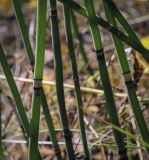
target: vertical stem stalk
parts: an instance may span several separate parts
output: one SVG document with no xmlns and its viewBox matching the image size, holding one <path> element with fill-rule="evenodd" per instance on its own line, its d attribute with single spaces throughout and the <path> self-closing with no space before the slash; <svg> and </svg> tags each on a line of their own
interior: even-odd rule
<svg viewBox="0 0 149 160">
<path fill-rule="evenodd" d="M 132 107 L 137 124 L 141 134 L 142 138 L 145 142 L 149 143 L 149 131 L 147 127 L 146 123 L 141 110 L 139 102 L 137 98 L 137 97 L 133 80 L 132 79 L 131 74 L 127 60 L 124 48 L 122 42 L 113 35 L 112 37 L 115 45 L 115 47 L 117 51 L 117 55 L 121 66 L 121 68 L 125 82 L 127 90 L 130 103 Z M 108 2 L 107 2 L 103 0 L 103 4 L 105 9 L 106 16 L 109 22 L 112 24 L 116 27 L 117 27 L 117 24 L 115 18 L 111 12 L 109 5 L 108 7 Z M 149 149 L 147 146 L 146 149 L 149 155 Z"/>
<path fill-rule="evenodd" d="M 84 0 L 86 8 L 87 13 L 89 20 L 93 40 L 96 54 L 98 62 L 100 75 L 105 96 L 107 103 L 107 108 L 109 112 L 111 122 L 115 125 L 119 127 L 120 127 L 120 125 L 117 112 L 116 109 L 114 98 L 110 81 L 108 71 L 106 65 L 101 39 L 100 33 L 96 19 L 96 15 L 94 7 L 93 0 Z M 127 150 L 125 146 L 124 139 L 123 135 L 119 132 L 113 128 L 114 136 L 115 136 L 115 140 L 117 144 L 120 156 L 123 157 L 126 155 L 127 155 Z"/>
<path fill-rule="evenodd" d="M 33 72 L 34 70 L 34 64 L 35 60 L 31 46 L 28 35 L 25 24 L 23 15 L 21 9 L 20 9 L 21 7 L 18 0 L 12 0 L 16 15 L 18 23 L 20 27 L 20 30 L 22 34 L 22 38 L 24 43 L 24 45 L 26 49 L 28 58 L 31 65 Z M 56 134 L 54 127 L 54 126 L 49 109 L 46 98 L 43 88 L 42 89 L 41 96 L 41 100 L 42 106 L 46 121 L 49 131 L 51 140 L 52 140 L 52 143 L 54 148 L 55 154 L 58 160 L 61 160 L 62 158 L 60 150 L 57 139 Z"/>
<path fill-rule="evenodd" d="M 71 18 L 73 26 L 74 32 L 79 42 L 80 50 L 82 57 L 84 61 L 84 65 L 86 66 L 87 64 L 87 69 L 90 75 L 93 75 L 94 74 L 92 68 L 91 68 L 89 63 L 90 63 L 85 51 L 85 49 L 83 45 L 83 38 L 80 32 L 79 33 L 79 28 L 77 22 L 76 17 L 73 11 L 74 10 L 70 10 Z"/>
<path fill-rule="evenodd" d="M 0 43 L 0 61 L 5 75 L 9 86 L 11 90 L 13 96 L 17 107 L 17 110 L 19 114 L 19 116 L 21 120 L 23 127 L 25 131 L 27 137 L 29 134 L 29 122 L 24 108 L 20 95 L 14 80 L 8 64 L 7 61 L 6 56 L 5 56 L 3 48 L 2 47 Z"/>
<path fill-rule="evenodd" d="M 58 22 L 57 13 L 56 4 L 56 0 L 50 0 L 51 14 L 51 26 L 52 38 L 52 42 L 54 53 L 55 66 L 56 80 L 56 89 L 58 102 L 60 114 L 62 124 L 64 135 L 65 140 L 66 144 L 67 153 L 69 160 L 75 160 L 74 150 L 73 149 L 72 136 L 71 132 L 69 128 L 68 122 L 66 109 L 64 97 L 63 79 L 62 59 L 61 54 L 60 42 L 60 38 Z"/>
<path fill-rule="evenodd" d="M 15 12 L 19 26 L 23 39 L 24 44 L 26 51 L 28 55 L 29 61 L 32 67 L 33 64 L 34 66 L 34 57 L 30 43 L 29 38 L 27 33 L 26 35 L 27 31 L 24 19 L 22 18 L 23 16 L 21 9 L 20 3 L 19 0 L 12 0 L 12 3 L 15 10 Z"/>
<path fill-rule="evenodd" d="M 76 60 L 74 48 L 73 43 L 72 32 L 71 27 L 70 14 L 70 10 L 65 4 L 64 6 L 64 11 L 65 23 L 66 35 L 68 46 L 69 57 L 71 62 L 72 67 L 73 75 L 75 90 L 76 97 L 77 101 L 78 113 L 80 127 L 82 139 L 83 146 L 85 157 L 86 160 L 89 160 L 90 158 L 90 156 L 87 143 L 85 128 L 85 126 L 83 118 L 84 117 L 83 112 L 83 105 L 81 93 L 80 88 L 78 73 L 77 65 Z"/>
<path fill-rule="evenodd" d="M 47 0 L 38 0 L 37 3 L 37 27 L 36 46 L 36 56 L 35 60 L 34 79 L 33 88 L 32 107 L 32 117 L 30 123 L 30 131 L 29 148 L 29 152 L 28 156 L 29 160 L 33 160 L 38 159 L 38 138 L 39 130 L 40 112 L 41 98 L 42 86 L 42 82 L 43 72 L 44 62 L 45 44 L 46 23 L 46 18 L 47 4 Z"/>
<path fill-rule="evenodd" d="M 122 41 L 129 45 L 130 46 L 137 51 L 141 53 L 144 58 L 149 62 L 149 50 L 145 48 L 142 44 L 140 45 L 136 39 L 135 39 L 130 36 L 125 35 L 122 31 L 119 30 L 108 22 L 104 20 L 104 19 L 100 17 L 95 15 L 94 20 L 99 25 L 105 29 L 113 34 Z M 74 1 L 70 2 L 69 0 L 57 0 L 63 3 L 64 4 L 65 4 L 77 12 L 81 15 L 87 18 L 88 18 L 88 16 L 85 10 L 85 8 L 80 5 L 76 2 Z"/>
</svg>

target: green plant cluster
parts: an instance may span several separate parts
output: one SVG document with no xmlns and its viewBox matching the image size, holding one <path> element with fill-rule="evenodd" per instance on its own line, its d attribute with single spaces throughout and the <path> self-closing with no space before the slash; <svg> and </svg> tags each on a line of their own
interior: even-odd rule
<svg viewBox="0 0 149 160">
<path fill-rule="evenodd" d="M 99 68 L 99 72 L 106 101 L 106 105 L 110 118 L 116 143 L 118 148 L 120 159 L 128 159 L 126 145 L 124 141 L 124 134 L 127 133 L 122 131 L 117 112 L 114 98 L 109 76 L 104 54 L 104 50 L 101 38 L 99 26 L 100 26 L 107 30 L 111 33 L 121 68 L 127 90 L 130 103 L 133 110 L 136 121 L 138 127 L 143 141 L 147 151 L 149 154 L 149 131 L 145 122 L 140 106 L 136 93 L 135 86 L 132 79 L 124 48 L 124 43 L 141 53 L 146 60 L 149 61 L 149 52 L 141 43 L 133 30 L 122 15 L 112 0 L 102 0 L 103 5 L 107 21 L 96 15 L 93 0 L 84 0 L 84 6 L 72 0 L 58 0 L 63 4 L 65 23 L 65 32 L 68 45 L 68 51 L 71 64 L 76 96 L 78 115 L 80 130 L 84 152 L 84 160 L 90 160 L 91 158 L 90 151 L 88 145 L 84 121 L 83 102 L 81 93 L 76 59 L 73 41 L 72 28 L 72 24 L 75 34 L 80 42 L 80 49 L 85 65 L 89 62 L 88 58 L 84 50 L 83 41 L 80 33 L 79 32 L 78 26 L 74 12 L 79 14 L 88 19 L 92 35 L 92 39 L 94 46 L 95 54 Z M 63 158 L 61 154 L 52 119 L 50 113 L 45 94 L 42 85 L 42 79 L 43 75 L 45 46 L 46 24 L 47 4 L 47 0 L 37 0 L 37 17 L 36 40 L 35 58 L 32 50 L 24 19 L 19 2 L 19 0 L 12 0 L 13 5 L 17 20 L 22 36 L 28 59 L 33 71 L 33 92 L 31 109 L 32 107 L 32 115 L 30 121 L 27 116 L 18 90 L 12 74 L 11 72 L 1 43 L 0 44 L 0 61 L 8 83 L 16 104 L 19 117 L 23 126 L 25 136 L 29 150 L 28 155 L 29 160 L 38 160 L 43 159 L 39 151 L 38 146 L 39 123 L 40 117 L 40 106 L 42 106 L 44 114 L 47 124 L 54 151 L 57 159 L 62 160 Z M 65 103 L 63 83 L 63 73 L 61 51 L 61 46 L 57 10 L 57 4 L 56 0 L 49 0 L 50 6 L 50 18 L 52 38 L 52 45 L 54 54 L 56 86 L 57 98 L 59 110 L 67 152 L 67 156 L 69 160 L 75 160 L 76 158 L 74 151 L 72 139 L 72 134 L 69 128 Z M 117 20 L 123 27 L 125 33 L 121 32 L 118 27 Z M 94 72 L 88 64 L 87 69 L 92 76 Z M 2 143 L 0 143 L 0 155 L 2 158 L 3 152 L 2 147 Z"/>
</svg>

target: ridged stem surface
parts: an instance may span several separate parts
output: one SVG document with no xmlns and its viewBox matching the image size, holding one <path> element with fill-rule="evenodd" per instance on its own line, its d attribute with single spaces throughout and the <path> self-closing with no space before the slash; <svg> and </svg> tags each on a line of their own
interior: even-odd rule
<svg viewBox="0 0 149 160">
<path fill-rule="evenodd" d="M 71 28 L 70 13 L 70 8 L 69 10 L 68 6 L 64 5 L 64 10 L 65 24 L 66 36 L 68 47 L 69 58 L 71 63 L 73 75 L 74 84 L 75 88 L 75 91 L 77 103 L 78 112 L 78 116 L 80 127 L 81 134 L 83 146 L 85 157 L 86 160 L 90 159 L 90 157 L 88 147 L 86 136 L 84 120 L 83 108 L 82 95 L 81 95 L 79 79 L 77 65 L 75 53 L 73 43 L 72 32 Z"/>
</svg>

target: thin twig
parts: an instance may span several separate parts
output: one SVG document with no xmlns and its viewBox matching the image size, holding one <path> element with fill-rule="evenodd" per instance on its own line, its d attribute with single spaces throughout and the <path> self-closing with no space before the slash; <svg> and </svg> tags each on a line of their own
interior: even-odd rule
<svg viewBox="0 0 149 160">
<path fill-rule="evenodd" d="M 80 87 L 81 91 L 95 94 L 99 94 L 103 95 L 104 91 L 103 93 L 103 90 L 96 89 L 92 88 L 84 87 Z M 14 77 L 15 82 L 16 81 L 20 81 L 29 83 L 33 83 L 33 80 L 28 78 Z M 54 81 L 44 80 L 41 82 L 45 85 L 50 85 L 55 86 L 56 84 Z M 115 97 L 116 96 L 120 98 L 127 97 L 127 94 L 123 93 L 115 93 Z M 65 88 L 74 89 L 74 85 L 64 83 L 64 86 Z M 6 80 L 4 79 L 6 79 L 4 75 L 0 75 L 0 79 Z"/>
</svg>

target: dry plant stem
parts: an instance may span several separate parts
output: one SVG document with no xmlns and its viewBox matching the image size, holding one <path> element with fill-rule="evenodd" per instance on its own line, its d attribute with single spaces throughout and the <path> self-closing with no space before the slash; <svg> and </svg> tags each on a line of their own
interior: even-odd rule
<svg viewBox="0 0 149 160">
<path fill-rule="evenodd" d="M 80 87 L 80 88 L 82 92 L 86 92 L 95 94 L 99 94 L 101 97 L 104 93 L 104 91 L 99 89 L 90 88 L 86 87 Z M 20 81 L 28 83 L 32 83 L 33 81 L 33 80 L 28 78 L 14 77 L 15 82 L 16 81 Z M 57 84 L 53 81 L 50 81 L 44 80 L 41 82 L 45 85 L 49 85 L 54 86 Z M 119 92 L 113 94 L 116 94 L 114 95 L 120 98 L 124 98 L 127 97 L 127 94 L 123 93 L 117 93 Z M 70 89 L 74 89 L 74 85 L 69 84 L 65 83 L 64 82 L 64 87 Z M 6 79 L 5 76 L 1 75 L 0 74 L 0 79 Z"/>
<path fill-rule="evenodd" d="M 130 103 L 132 107 L 137 124 L 141 134 L 142 138 L 145 142 L 149 143 L 149 131 L 146 124 L 145 120 L 143 116 L 139 102 L 137 98 L 137 97 L 133 80 L 132 79 L 131 74 L 127 60 L 124 48 L 122 42 L 117 39 L 117 37 L 113 36 L 113 41 L 115 45 L 116 51 L 117 49 L 117 54 L 120 64 L 123 75 L 125 82 L 127 90 Z M 113 17 L 113 12 L 111 12 L 110 7 L 111 9 L 111 4 L 109 7 L 109 0 L 104 0 L 103 3 L 107 19 L 108 19 L 108 21 L 116 27 L 117 27 L 117 24 L 114 15 Z M 128 29 L 134 38 L 137 37 Z M 149 149 L 147 146 L 146 149 L 149 154 Z M 137 40 L 138 42 L 138 39 Z"/>
<path fill-rule="evenodd" d="M 129 45 L 130 46 L 134 49 L 142 54 L 145 59 L 149 62 L 149 52 L 141 43 L 137 43 L 139 42 L 135 40 L 137 39 L 134 39 L 130 36 L 125 35 L 122 31 L 119 30 L 108 22 L 101 18 L 102 17 L 96 16 L 95 15 L 94 20 L 95 22 L 102 27 L 113 34 L 117 37 L 122 41 Z M 85 8 L 74 1 L 64 0 L 57 0 L 61 2 L 62 2 L 62 3 L 67 5 L 75 11 L 79 13 L 81 15 L 87 18 L 88 18 L 88 16 L 85 10 Z"/>
<path fill-rule="evenodd" d="M 94 73 L 91 67 L 90 68 L 89 60 L 86 54 L 85 49 L 83 45 L 83 38 L 80 32 L 79 33 L 79 28 L 77 22 L 76 17 L 73 11 L 71 10 L 70 9 L 71 19 L 75 35 L 77 38 L 79 42 L 80 50 L 80 52 L 84 61 L 84 66 L 88 65 L 87 66 L 87 69 L 90 75 L 94 75 Z"/>
<path fill-rule="evenodd" d="M 101 40 L 100 32 L 98 26 L 98 24 L 94 17 L 96 17 L 95 9 L 94 8 L 93 1 L 91 0 L 84 0 L 86 8 L 87 13 L 89 20 L 93 40 L 96 54 L 98 62 L 100 75 L 105 96 L 107 103 L 107 107 L 110 117 L 111 123 L 119 127 L 120 127 L 120 125 L 117 112 L 116 109 L 114 98 L 110 81 L 108 71 L 106 65 L 105 59 L 103 51 L 103 48 Z M 115 140 L 117 144 L 120 156 L 126 154 L 127 154 L 127 152 L 124 141 L 123 135 L 119 132 L 117 130 L 113 129 Z"/>
<path fill-rule="evenodd" d="M 65 23 L 66 35 L 68 46 L 69 57 L 71 62 L 72 69 L 74 82 L 75 90 L 76 97 L 77 101 L 78 115 L 80 128 L 82 140 L 83 145 L 84 153 L 85 154 L 84 159 L 89 160 L 90 158 L 86 136 L 84 120 L 83 119 L 84 116 L 83 111 L 83 104 L 81 92 L 80 88 L 78 72 L 76 60 L 74 49 L 72 35 L 71 25 L 70 16 L 70 8 L 69 10 L 68 6 L 64 5 L 64 11 Z"/>
<path fill-rule="evenodd" d="M 18 0 L 13 0 L 13 4 L 15 11 L 17 19 L 20 29 L 24 43 L 24 45 L 26 49 L 28 58 L 32 68 L 33 71 L 34 69 L 34 64 L 35 60 L 31 46 L 25 24 L 23 15 L 21 9 L 21 7 Z M 49 109 L 46 98 L 45 94 L 43 89 L 42 88 L 41 95 L 41 100 L 42 106 L 46 121 L 49 131 L 51 140 L 52 140 L 52 143 L 54 148 L 55 154 L 58 160 L 61 160 L 62 158 L 60 151 L 60 150 L 57 139 L 56 134 L 54 129 L 54 125 L 50 114 Z"/>
<path fill-rule="evenodd" d="M 60 42 L 60 38 L 58 22 L 56 4 L 56 0 L 50 0 L 51 14 L 51 26 L 52 38 L 52 42 L 54 53 L 55 66 L 56 80 L 56 89 L 58 102 L 60 114 L 62 126 L 63 128 L 64 136 L 66 144 L 67 153 L 69 160 L 75 160 L 75 157 L 73 147 L 72 138 L 72 134 L 69 128 L 68 122 L 66 109 L 65 102 L 64 94 L 63 81 L 63 77 L 62 62 L 61 51 Z"/>
<path fill-rule="evenodd" d="M 38 0 L 37 3 L 37 27 L 36 34 L 37 32 L 36 39 L 36 56 L 35 60 L 34 77 L 33 88 L 32 107 L 32 116 L 30 122 L 29 142 L 29 149 L 28 158 L 29 160 L 33 160 L 38 159 L 38 138 L 39 130 L 40 112 L 41 99 L 42 85 L 43 70 L 44 64 L 44 60 L 45 46 L 45 42 L 46 24 L 46 18 L 47 4 L 47 0 Z"/>
</svg>

